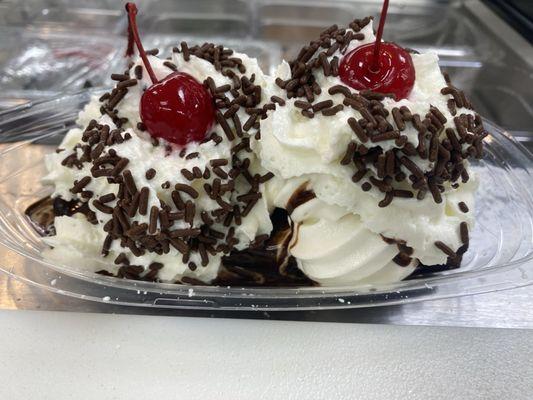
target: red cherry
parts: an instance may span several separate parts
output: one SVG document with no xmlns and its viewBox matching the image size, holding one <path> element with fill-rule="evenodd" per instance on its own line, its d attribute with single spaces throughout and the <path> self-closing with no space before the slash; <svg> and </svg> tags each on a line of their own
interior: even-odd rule
<svg viewBox="0 0 533 400">
<path fill-rule="evenodd" d="M 214 110 L 212 98 L 202 85 L 190 75 L 180 72 L 175 72 L 148 88 L 142 96 L 140 106 L 141 118 L 148 131 L 152 135 L 180 145 L 185 145 L 191 142 L 201 142 L 214 121 Z"/>
<path fill-rule="evenodd" d="M 380 52 L 378 58 L 378 68 L 373 70 L 372 66 L 374 55 L 374 44 L 369 44 L 358 47 L 349 53 L 343 58 L 339 67 L 339 75 L 343 83 L 357 90 L 370 90 L 381 93 L 393 93 L 397 100 L 408 97 L 413 87 L 415 79 L 415 71 L 410 54 L 405 50 L 397 45 L 392 43 L 382 43 Z"/>
<path fill-rule="evenodd" d="M 139 37 L 136 22 L 137 9 L 135 3 L 126 3 L 129 21 L 128 34 L 128 47 L 125 55 L 132 56 L 134 43 L 137 47 L 141 58 L 153 85 L 146 89 L 141 98 L 140 107 L 140 116 L 150 135 L 184 146 L 193 141 L 199 142 L 203 140 L 214 121 L 214 109 L 213 100 L 209 92 L 194 78 L 186 73 L 174 72 L 158 82 Z"/>
<path fill-rule="evenodd" d="M 379 27 L 376 36 L 376 41 L 372 44 L 361 46 L 353 50 L 343 58 L 339 67 L 339 76 L 346 85 L 358 90 L 370 90 L 384 94 L 393 93 L 398 100 L 408 97 L 413 87 L 415 78 L 415 71 L 410 54 L 398 45 L 391 43 L 382 43 L 382 37 L 389 4 L 389 0 L 385 0 L 381 11 Z"/>
</svg>

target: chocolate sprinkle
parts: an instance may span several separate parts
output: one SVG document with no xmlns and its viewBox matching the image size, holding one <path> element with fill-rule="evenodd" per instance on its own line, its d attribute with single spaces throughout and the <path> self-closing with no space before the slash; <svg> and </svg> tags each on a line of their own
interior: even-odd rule
<svg viewBox="0 0 533 400">
<path fill-rule="evenodd" d="M 146 171 L 145 176 L 147 180 L 150 180 L 154 178 L 156 174 L 156 170 L 153 168 L 151 168 Z"/>
<path fill-rule="evenodd" d="M 102 202 L 98 200 L 93 200 L 93 202 L 92 203 L 95 208 L 103 213 L 108 214 L 112 214 L 113 212 L 113 208 L 106 205 L 102 204 Z"/>
<path fill-rule="evenodd" d="M 332 116 L 339 112 L 340 111 L 342 111 L 344 107 L 342 104 L 338 104 L 333 107 L 325 109 L 322 109 L 321 113 L 325 116 Z"/>
<path fill-rule="evenodd" d="M 284 106 L 285 104 L 285 100 L 278 96 L 272 96 L 271 99 L 271 101 L 277 103 L 281 106 Z"/>
<path fill-rule="evenodd" d="M 235 137 L 226 119 L 223 114 L 219 111 L 217 110 L 215 114 L 216 119 L 222 128 L 228 140 L 234 140 Z"/>
<path fill-rule="evenodd" d="M 157 206 L 152 206 L 150 211 L 149 222 L 148 232 L 151 234 L 155 234 L 156 233 L 158 217 L 159 217 L 159 210 Z"/>
<path fill-rule="evenodd" d="M 130 170 L 126 170 L 123 172 L 124 182 L 128 191 L 132 196 L 137 192 L 137 188 L 135 182 L 133 178 Z"/>
<path fill-rule="evenodd" d="M 140 215 L 146 215 L 148 211 L 148 206 L 149 190 L 147 187 L 143 187 L 140 192 L 139 200 L 139 204 L 138 211 Z"/>
<path fill-rule="evenodd" d="M 192 186 L 185 184 L 179 183 L 175 185 L 175 189 L 179 191 L 181 191 L 187 193 L 190 197 L 194 199 L 198 198 L 199 194 Z"/>
<path fill-rule="evenodd" d="M 457 254 L 448 246 L 442 242 L 441 241 L 437 241 L 434 243 L 436 247 L 446 254 L 448 256 L 452 258 L 456 258 L 457 256 Z"/>
<path fill-rule="evenodd" d="M 75 181 L 73 186 L 70 190 L 70 192 L 74 194 L 76 193 L 80 193 L 91 181 L 91 177 L 90 176 L 86 176 L 84 177 L 78 181 Z"/>
<path fill-rule="evenodd" d="M 383 207 L 382 208 L 387 206 L 392 202 L 393 198 L 394 197 L 392 192 L 386 192 L 385 195 L 384 199 L 379 202 L 378 205 L 379 207 Z"/>
<path fill-rule="evenodd" d="M 468 247 L 469 245 L 469 239 L 468 226 L 466 222 L 461 222 L 460 227 L 460 233 L 462 244 Z"/>
<path fill-rule="evenodd" d="M 113 193 L 108 193 L 110 194 L 102 195 L 99 199 L 99 201 L 102 203 L 107 203 L 115 200 L 116 198 L 115 194 Z"/>
<path fill-rule="evenodd" d="M 187 180 L 192 181 L 195 179 L 195 175 L 194 177 L 193 173 L 186 169 L 182 169 L 181 172 L 181 173 Z"/>
</svg>

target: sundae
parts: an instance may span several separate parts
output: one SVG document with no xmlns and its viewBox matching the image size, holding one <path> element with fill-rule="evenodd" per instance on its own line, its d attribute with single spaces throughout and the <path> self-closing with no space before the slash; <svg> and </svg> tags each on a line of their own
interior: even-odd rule
<svg viewBox="0 0 533 400">
<path fill-rule="evenodd" d="M 115 88 L 93 99 L 79 114 L 78 127 L 70 130 L 54 154 L 47 155 L 45 182 L 54 188 L 52 195 L 27 212 L 45 235 L 48 259 L 83 270 L 122 278 L 174 283 L 228 285 L 329 285 L 382 284 L 400 281 L 422 269 L 459 267 L 469 243 L 468 233 L 474 222 L 474 195 L 478 184 L 467 160 L 482 157 L 483 124 L 464 94 L 441 73 L 436 54 L 421 54 L 381 40 L 387 3 L 375 35 L 370 17 L 354 21 L 345 28 L 332 26 L 303 48 L 293 60 L 281 62 L 273 77 L 262 73 L 256 60 L 218 44 L 207 43 L 191 46 L 182 41 L 168 55 L 144 49 L 135 23 L 136 7 L 129 2 L 126 6 L 129 18 L 128 69 L 112 76 Z M 43 207 L 54 210 L 52 218 L 38 218 Z"/>
</svg>

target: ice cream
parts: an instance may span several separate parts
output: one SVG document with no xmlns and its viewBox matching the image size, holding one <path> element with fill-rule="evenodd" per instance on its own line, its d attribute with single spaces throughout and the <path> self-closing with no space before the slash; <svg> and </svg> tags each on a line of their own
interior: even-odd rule
<svg viewBox="0 0 533 400">
<path fill-rule="evenodd" d="M 146 278 L 167 282 L 194 280 L 209 283 L 217 277 L 223 255 L 235 250 L 247 248 L 255 241 L 265 239 L 272 228 L 265 201 L 261 194 L 262 186 L 271 176 L 259 165 L 249 143 L 259 137 L 259 125 L 265 103 L 266 81 L 255 59 L 212 44 L 190 47 L 185 43 L 174 49 L 168 60 L 149 54 L 149 62 L 157 78 L 161 80 L 177 70 L 188 74 L 208 87 L 215 101 L 216 121 L 203 142 L 192 142 L 183 147 L 151 136 L 145 129 L 139 113 L 140 97 L 151 83 L 144 64 L 140 58 L 136 58 L 124 73 L 112 75 L 117 82 L 113 91 L 91 101 L 79 115 L 78 128 L 70 130 L 56 152 L 47 156 L 45 182 L 54 186 L 52 197 L 87 203 L 89 213 L 59 216 L 55 220 L 55 235 L 44 239 L 52 248 L 46 252 L 49 259 L 83 269 L 132 278 Z"/>
<path fill-rule="evenodd" d="M 467 159 L 481 157 L 485 132 L 480 118 L 462 92 L 452 85 L 440 70 L 437 55 L 400 50 L 401 67 L 411 68 L 404 77 L 408 87 L 391 84 L 392 92 L 355 89 L 345 76 L 347 59 L 376 41 L 370 18 L 352 21 L 347 29 L 332 26 L 299 52 L 295 60 L 281 63 L 273 77 L 265 75 L 252 58 L 212 44 L 190 47 L 184 42 L 165 60 L 153 53 L 140 51 L 141 57 L 133 57 L 125 73 L 112 75 L 117 86 L 110 92 L 92 100 L 79 115 L 78 128 L 70 130 L 56 152 L 46 157 L 46 182 L 54 186 L 52 197 L 58 202 L 53 234 L 46 237 L 48 259 L 82 269 L 125 278 L 187 283 L 282 285 L 318 284 L 326 286 L 383 285 L 403 280 L 421 265 L 459 266 L 469 243 L 468 233 L 474 222 L 474 196 L 478 183 Z M 163 108 L 171 107 L 158 87 L 176 75 L 209 92 L 213 102 L 205 103 L 205 93 L 197 99 L 198 106 L 214 107 L 214 124 L 200 141 L 197 131 L 190 137 L 174 136 L 176 124 L 163 127 L 172 135 L 159 134 L 161 113 L 146 114 L 146 93 Z M 384 54 L 392 54 L 399 46 L 385 43 Z M 194 122 L 197 109 L 189 107 L 191 116 L 180 121 Z M 179 90 L 176 91 L 183 106 L 189 97 Z"/>
<path fill-rule="evenodd" d="M 275 95 L 281 105 L 262 124 L 262 136 L 256 149 L 263 167 L 276 175 L 266 186 L 268 208 L 280 207 L 288 210 L 295 232 L 288 253 L 296 258 L 299 268 L 311 279 L 323 285 L 384 284 L 401 280 L 413 272 L 417 265 L 457 264 L 468 245 L 468 230 L 474 224 L 474 198 L 477 182 L 466 158 L 481 156 L 481 142 L 485 134 L 480 118 L 460 91 L 449 83 L 441 72 L 436 54 L 411 54 L 416 78 L 408 98 L 399 100 L 375 92 L 353 90 L 339 78 L 339 61 L 354 49 L 375 41 L 370 18 L 353 21 L 348 29 L 330 28 L 303 49 L 294 61 L 282 63 L 277 70 Z"/>
</svg>

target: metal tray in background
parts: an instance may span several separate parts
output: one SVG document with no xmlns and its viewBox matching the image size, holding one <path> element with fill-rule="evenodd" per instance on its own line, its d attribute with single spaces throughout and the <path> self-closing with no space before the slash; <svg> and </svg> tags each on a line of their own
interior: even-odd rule
<svg viewBox="0 0 533 400">
<path fill-rule="evenodd" d="M 122 67 L 127 23 L 121 2 L 109 0 L 86 0 L 80 8 L 79 2 L 64 0 L 0 0 L 0 109 L 66 92 L 74 92 L 86 87 L 110 85 L 109 74 Z M 405 0 L 400 2 L 392 2 L 385 35 L 387 39 L 424 51 L 435 51 L 441 56 L 441 65 L 458 85 L 470 94 L 480 113 L 504 127 L 527 139 L 533 127 L 533 97 L 531 86 L 533 63 L 531 46 L 503 25 L 502 21 L 478 0 L 433 1 L 429 0 Z M 160 46 L 168 48 L 182 40 L 201 42 L 208 40 L 223 43 L 257 58 L 264 69 L 271 72 L 282 58 L 293 57 L 302 45 L 315 37 L 322 29 L 334 23 L 345 24 L 355 17 L 378 14 L 382 2 L 375 0 L 315 1 L 281 0 L 187 0 L 178 2 L 171 0 L 140 0 L 138 20 L 147 47 Z"/>
</svg>

